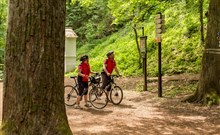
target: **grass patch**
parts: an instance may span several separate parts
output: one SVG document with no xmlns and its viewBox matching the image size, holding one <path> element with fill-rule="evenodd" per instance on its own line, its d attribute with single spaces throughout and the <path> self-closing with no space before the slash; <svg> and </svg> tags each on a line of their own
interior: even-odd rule
<svg viewBox="0 0 220 135">
<path fill-rule="evenodd" d="M 197 81 L 172 81 L 165 85 L 163 89 L 164 89 L 164 91 L 163 95 L 166 97 L 173 97 L 182 96 L 189 95 L 194 93 L 197 87 Z"/>
<path fill-rule="evenodd" d="M 187 95 L 193 94 L 195 91 L 197 87 L 198 82 L 196 81 L 186 81 L 180 80 L 178 81 L 170 81 L 162 84 L 162 93 L 163 97 L 173 98 L 174 97 L 181 97 Z M 153 85 L 149 85 L 148 88 L 148 90 L 156 93 L 158 92 L 158 86 L 156 81 Z"/>
</svg>

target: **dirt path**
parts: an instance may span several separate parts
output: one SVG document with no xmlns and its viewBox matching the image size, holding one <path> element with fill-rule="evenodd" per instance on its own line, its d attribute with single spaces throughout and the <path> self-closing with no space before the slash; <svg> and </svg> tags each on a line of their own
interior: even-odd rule
<svg viewBox="0 0 220 135">
<path fill-rule="evenodd" d="M 149 100 L 144 98 L 140 93 L 136 93 L 131 91 L 125 91 L 124 99 L 121 105 L 116 106 L 112 104 L 108 104 L 108 106 L 102 110 L 98 110 L 93 108 L 88 108 L 84 107 L 83 109 L 78 110 L 71 107 L 67 107 L 67 113 L 70 125 L 73 132 L 75 134 L 85 135 L 90 134 L 110 134 L 121 134 L 142 134 L 146 133 L 146 130 L 149 125 L 148 123 L 148 119 L 159 119 L 162 117 L 163 113 L 158 110 L 157 108 L 153 107 Z"/>
<path fill-rule="evenodd" d="M 72 107 L 67 107 L 67 112 L 69 123 L 74 135 L 145 135 L 149 134 L 168 135 L 183 135 L 196 134 L 194 135 L 203 134 L 212 134 L 220 135 L 220 118 L 219 114 L 220 110 L 220 107 L 216 106 L 211 107 L 206 107 L 193 104 L 184 103 L 180 102 L 180 99 L 178 98 L 169 99 L 165 97 L 161 98 L 157 98 L 157 93 L 149 92 L 135 92 L 132 86 L 139 83 L 137 79 L 133 80 L 132 79 L 124 78 L 120 84 L 124 86 L 124 94 L 124 98 L 121 104 L 117 106 L 112 104 L 108 104 L 106 108 L 99 110 L 92 108 L 75 109 Z M 69 80 L 66 80 L 66 84 L 70 82 Z M 125 87 L 127 87 L 130 85 L 129 89 Z M 83 101 L 81 106 L 84 104 Z"/>
<path fill-rule="evenodd" d="M 100 110 L 92 108 L 75 109 L 72 107 L 66 107 L 69 124 L 74 135 L 146 135 L 150 134 L 157 135 L 187 135 L 191 134 L 196 135 L 205 135 L 209 134 L 214 135 L 220 135 L 220 107 L 218 106 L 207 107 L 194 104 L 190 104 L 181 102 L 179 97 L 171 98 L 166 97 L 158 98 L 156 92 L 135 92 L 136 88 L 142 83 L 142 78 L 124 78 L 118 83 L 124 90 L 124 98 L 121 104 L 117 106 L 113 105 L 110 102 L 104 109 Z M 65 84 L 71 84 L 72 80 L 65 78 Z M 2 91 L 2 84 L 0 83 L 0 97 Z M 1 116 L 1 111 L 2 109 L 0 103 L 0 116 Z M 164 78 L 164 81 L 171 79 L 169 78 Z M 183 81 L 188 79 L 183 77 Z M 0 98 L 0 102 L 1 103 L 2 96 Z M 175 80 L 176 78 L 175 76 L 174 78 L 170 77 Z M 83 101 L 81 104 L 83 107 Z M 196 77 L 192 77 L 192 79 Z"/>
<path fill-rule="evenodd" d="M 79 110 L 72 107 L 67 107 L 67 112 L 69 123 L 74 135 L 88 135 L 92 134 L 97 135 L 135 135 L 158 134 L 176 134 L 184 135 L 193 134 L 197 135 L 200 134 L 220 134 L 220 125 L 219 114 L 220 108 L 212 108 L 196 106 L 190 104 L 182 103 L 176 100 L 172 100 L 168 102 L 163 102 L 167 99 L 163 99 L 153 98 L 157 95 L 154 93 L 146 92 L 138 93 L 130 91 L 125 91 L 125 97 L 121 105 L 117 106 L 110 104 L 102 110 L 98 110 L 93 108 L 84 108 Z"/>
</svg>

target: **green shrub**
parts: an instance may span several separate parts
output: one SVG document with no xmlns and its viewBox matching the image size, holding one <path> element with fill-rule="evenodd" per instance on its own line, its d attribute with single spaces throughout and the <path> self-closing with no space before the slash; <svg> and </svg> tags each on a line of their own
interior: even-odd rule
<svg viewBox="0 0 220 135">
<path fill-rule="evenodd" d="M 177 0 L 167 3 L 159 8 L 163 11 L 164 10 L 163 14 L 165 14 L 166 24 L 165 22 L 166 31 L 162 37 L 162 74 L 167 75 L 185 73 L 198 73 L 200 69 L 203 47 L 200 42 L 200 34 L 199 27 L 200 27 L 198 10 L 196 9 L 197 3 L 191 0 L 187 2 Z M 132 22 L 127 22 L 124 28 L 115 33 L 101 39 L 97 39 L 85 44 L 77 49 L 77 54 L 78 58 L 81 54 L 87 53 L 90 57 L 90 61 L 91 69 L 97 71 L 101 71 L 103 62 L 106 57 L 106 53 L 110 50 L 115 50 L 115 58 L 119 69 L 121 73 L 125 76 L 133 76 L 142 75 L 142 69 L 139 69 L 138 58 L 138 54 Z M 145 35 L 148 35 L 147 42 L 147 66 L 148 76 L 156 76 L 158 73 L 157 62 L 158 64 L 158 56 L 157 52 L 158 46 L 154 41 L 155 35 L 155 25 L 154 21 L 156 10 L 154 10 L 152 15 L 147 15 L 144 22 L 138 22 L 136 26 L 144 26 L 145 30 Z M 141 29 L 137 29 L 139 38 L 142 34 Z M 205 0 L 204 7 L 207 8 L 208 4 L 208 0 Z M 204 20 L 205 25 L 207 24 L 207 20 L 205 17 Z"/>
</svg>

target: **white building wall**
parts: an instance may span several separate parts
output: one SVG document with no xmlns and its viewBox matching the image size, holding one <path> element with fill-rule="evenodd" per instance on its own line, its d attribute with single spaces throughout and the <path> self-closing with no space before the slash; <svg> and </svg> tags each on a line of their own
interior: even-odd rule
<svg viewBox="0 0 220 135">
<path fill-rule="evenodd" d="M 77 36 L 76 35 L 73 31 L 72 29 L 66 29 L 65 36 L 66 34 L 65 43 L 65 73 L 68 72 L 73 71 L 75 69 L 76 65 L 76 40 Z"/>
</svg>

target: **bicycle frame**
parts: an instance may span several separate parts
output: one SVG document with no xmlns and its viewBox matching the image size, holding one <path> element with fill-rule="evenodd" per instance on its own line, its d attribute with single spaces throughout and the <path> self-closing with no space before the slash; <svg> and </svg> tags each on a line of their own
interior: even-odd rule
<svg viewBox="0 0 220 135">
<path fill-rule="evenodd" d="M 94 87 L 99 87 L 100 83 L 95 84 L 90 81 L 87 83 L 89 83 L 88 86 L 92 86 L 92 89 L 94 89 Z M 74 87 L 74 89 L 75 87 L 79 94 L 79 92 L 78 88 L 79 88 L 78 84 L 75 78 L 74 79 L 74 80 L 76 84 Z M 84 94 L 85 93 L 87 92 L 84 90 L 81 96 L 81 98 Z M 87 91 L 88 91 L 89 94 L 89 87 Z M 91 78 L 88 79 L 91 80 Z"/>
<path fill-rule="evenodd" d="M 75 84 L 73 83 L 70 85 L 65 85 L 64 88 L 66 89 L 63 89 L 68 91 L 64 91 L 68 93 L 64 93 L 65 99 L 65 104 L 69 106 L 74 105 L 73 98 L 75 101 L 78 96 L 80 96 L 81 97 L 80 101 L 81 99 L 82 101 L 82 96 L 87 92 L 89 93 L 90 89 L 91 90 L 89 87 L 87 91 L 87 89 L 84 89 L 81 95 L 79 95 L 79 84 L 77 80 L 77 76 L 70 76 L 71 79 L 74 79 Z M 93 82 L 92 83 L 91 78 L 89 78 L 89 86 L 93 87 L 92 88 L 93 91 L 94 90 L 99 87 L 100 83 Z"/>
<path fill-rule="evenodd" d="M 105 91 L 106 90 L 110 87 L 117 85 L 114 80 L 114 77 L 117 75 L 111 75 L 110 78 L 111 78 L 108 83 L 109 84 L 105 87 Z"/>
<path fill-rule="evenodd" d="M 79 93 L 78 88 L 78 84 L 77 79 L 76 81 L 77 76 L 72 76 L 69 78 L 73 78 L 75 83 L 75 85 L 72 85 Z"/>
</svg>

